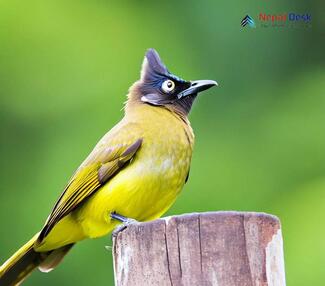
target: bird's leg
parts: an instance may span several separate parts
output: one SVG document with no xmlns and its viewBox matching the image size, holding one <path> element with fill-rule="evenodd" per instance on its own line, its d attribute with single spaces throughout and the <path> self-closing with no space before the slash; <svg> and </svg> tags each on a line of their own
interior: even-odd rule
<svg viewBox="0 0 325 286">
<path fill-rule="evenodd" d="M 112 235 L 115 239 L 117 237 L 118 233 L 126 229 L 128 226 L 129 225 L 133 223 L 135 223 L 139 222 L 134 219 L 125 217 L 121 215 L 116 213 L 117 212 L 112 212 L 110 215 L 111 218 L 119 221 L 123 223 L 122 224 L 116 227 L 112 233 Z"/>
</svg>

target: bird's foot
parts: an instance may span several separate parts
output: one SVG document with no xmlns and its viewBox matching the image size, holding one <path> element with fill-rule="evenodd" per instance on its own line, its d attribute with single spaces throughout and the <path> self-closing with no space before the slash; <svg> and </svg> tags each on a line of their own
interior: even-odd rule
<svg viewBox="0 0 325 286">
<path fill-rule="evenodd" d="M 110 216 L 111 218 L 119 221 L 123 223 L 122 224 L 116 227 L 112 233 L 112 237 L 115 238 L 117 237 L 118 233 L 119 233 L 124 230 L 131 224 L 138 223 L 138 221 L 134 219 L 125 217 L 114 212 L 110 214 Z"/>
</svg>

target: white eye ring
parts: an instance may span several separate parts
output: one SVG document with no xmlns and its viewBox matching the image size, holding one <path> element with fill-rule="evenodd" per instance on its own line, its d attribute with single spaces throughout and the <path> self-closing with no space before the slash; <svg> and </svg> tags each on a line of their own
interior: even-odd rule
<svg viewBox="0 0 325 286">
<path fill-rule="evenodd" d="M 162 90 L 166 93 L 169 93 L 173 91 L 175 87 L 175 83 L 171 80 L 167 79 L 169 80 L 166 80 L 163 82 L 161 88 L 162 86 Z"/>
</svg>

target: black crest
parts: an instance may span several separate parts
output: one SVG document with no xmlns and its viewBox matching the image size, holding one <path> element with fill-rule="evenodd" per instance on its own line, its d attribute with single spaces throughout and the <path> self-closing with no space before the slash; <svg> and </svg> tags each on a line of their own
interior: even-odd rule
<svg viewBox="0 0 325 286">
<path fill-rule="evenodd" d="M 144 81 L 150 81 L 154 80 L 157 76 L 166 76 L 170 73 L 169 72 L 164 63 L 163 63 L 155 49 L 151 48 L 146 52 L 144 60 L 142 66 L 141 75 L 141 79 Z"/>
</svg>

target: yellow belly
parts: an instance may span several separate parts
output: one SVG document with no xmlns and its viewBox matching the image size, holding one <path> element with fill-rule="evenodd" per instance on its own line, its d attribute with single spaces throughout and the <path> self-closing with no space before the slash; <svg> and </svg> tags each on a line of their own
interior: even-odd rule
<svg viewBox="0 0 325 286">
<path fill-rule="evenodd" d="M 150 158 L 146 161 L 140 160 L 130 165 L 99 190 L 95 195 L 91 197 L 79 211 L 78 216 L 84 232 L 89 237 L 96 237 L 104 235 L 111 231 L 115 227 L 118 222 L 114 220 L 110 219 L 110 213 L 114 211 L 121 215 L 141 221 L 151 220 L 159 217 L 168 210 L 175 200 L 180 191 L 184 185 L 190 162 L 185 158 L 176 163 L 169 158 L 164 157 L 158 162 Z"/>
<path fill-rule="evenodd" d="M 61 220 L 53 229 L 38 248 L 37 251 L 44 251 L 49 250 L 87 238 L 93 238 L 102 236 L 113 230 L 119 222 L 110 218 L 110 213 L 114 211 L 121 215 L 141 221 L 148 221 L 159 217 L 167 211 L 173 203 L 184 185 L 187 174 L 189 170 L 190 160 L 190 150 L 182 150 L 182 154 L 175 156 L 168 155 L 159 157 L 155 157 L 144 154 L 120 172 L 102 187 L 95 192 L 83 205 Z"/>
</svg>

